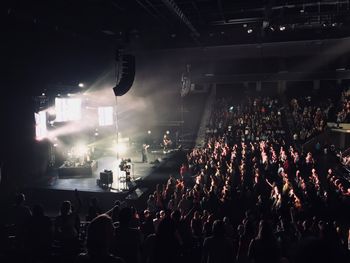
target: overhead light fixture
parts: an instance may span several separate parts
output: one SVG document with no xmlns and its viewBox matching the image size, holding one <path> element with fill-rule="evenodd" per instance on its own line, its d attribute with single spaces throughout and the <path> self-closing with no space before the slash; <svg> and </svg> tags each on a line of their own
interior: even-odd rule
<svg viewBox="0 0 350 263">
<path fill-rule="evenodd" d="M 251 34 L 253 31 L 253 29 L 249 28 L 247 31 L 248 34 Z"/>
<path fill-rule="evenodd" d="M 279 27 L 280 31 L 283 31 L 287 28 L 285 26 L 281 26 Z"/>
</svg>

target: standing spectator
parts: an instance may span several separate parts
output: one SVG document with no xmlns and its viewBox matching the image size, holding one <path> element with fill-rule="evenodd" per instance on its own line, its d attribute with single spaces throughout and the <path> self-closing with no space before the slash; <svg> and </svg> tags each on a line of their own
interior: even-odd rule
<svg viewBox="0 0 350 263">
<path fill-rule="evenodd" d="M 130 226 L 131 221 L 133 217 L 133 211 L 130 207 L 125 207 L 120 211 L 119 215 L 119 219 L 120 225 L 115 230 L 114 245 L 113 249 L 115 255 L 119 256 L 124 259 L 126 263 L 137 263 L 141 262 L 141 244 L 142 240 L 140 231 L 138 229 L 132 228 Z"/>
<path fill-rule="evenodd" d="M 46 260 L 50 253 L 53 239 L 53 225 L 50 218 L 44 214 L 43 206 L 38 205 L 33 206 L 33 216 L 28 220 L 27 231 L 27 237 L 26 241 L 28 245 L 31 254 L 35 259 L 40 260 Z"/>
<path fill-rule="evenodd" d="M 233 244 L 229 239 L 225 237 L 225 228 L 224 223 L 220 220 L 216 220 L 213 225 L 212 235 L 204 240 L 203 248 L 202 263 L 225 263 L 232 262 L 234 258 Z"/>
<path fill-rule="evenodd" d="M 280 255 L 279 248 L 272 229 L 271 225 L 267 222 L 262 220 L 259 225 L 259 229 L 258 236 L 252 240 L 249 247 L 248 256 L 251 262 L 258 263 L 265 263 L 267 262 L 272 263 L 276 262 L 277 263 L 280 261 Z"/>
<path fill-rule="evenodd" d="M 95 263 L 99 262 L 112 263 L 125 263 L 122 259 L 114 256 L 110 254 L 110 249 L 112 244 L 114 228 L 110 217 L 104 214 L 99 216 L 92 220 L 89 226 L 87 236 L 87 248 L 88 252 L 79 255 L 75 263 Z"/>
</svg>

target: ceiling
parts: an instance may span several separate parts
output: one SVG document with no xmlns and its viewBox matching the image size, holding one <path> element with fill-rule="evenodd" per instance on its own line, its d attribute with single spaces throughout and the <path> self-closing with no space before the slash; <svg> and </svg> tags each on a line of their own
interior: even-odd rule
<svg viewBox="0 0 350 263">
<path fill-rule="evenodd" d="M 113 45 L 118 44 L 125 45 L 133 49 L 156 49 L 186 47 L 227 45 L 251 43 L 274 42 L 345 37 L 350 35 L 350 5 L 349 0 L 328 1 L 274 0 L 127 0 L 70 0 L 30 1 L 20 0 L 7 2 L 4 9 L 7 26 L 5 30 L 13 36 L 30 38 L 32 33 L 39 34 L 45 40 L 57 34 L 68 38 L 73 37 L 81 37 L 89 41 L 102 41 Z"/>
</svg>

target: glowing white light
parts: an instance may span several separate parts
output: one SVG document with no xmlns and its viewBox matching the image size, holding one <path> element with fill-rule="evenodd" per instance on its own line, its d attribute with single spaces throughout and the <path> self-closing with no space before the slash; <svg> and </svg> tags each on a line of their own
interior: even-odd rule
<svg viewBox="0 0 350 263">
<path fill-rule="evenodd" d="M 146 133 L 151 134 L 151 130 L 147 130 L 149 131 Z"/>
<path fill-rule="evenodd" d="M 280 26 L 279 30 L 280 28 L 280 31 L 283 31 L 287 28 L 284 26 Z"/>
<path fill-rule="evenodd" d="M 45 93 L 42 93 L 42 96 L 45 96 Z"/>
<path fill-rule="evenodd" d="M 36 134 L 36 138 L 37 140 L 41 140 L 45 138 L 47 135 L 46 116 L 46 112 L 44 111 L 40 111 L 39 113 L 35 113 L 35 120 L 36 128 L 35 126 Z"/>
<path fill-rule="evenodd" d="M 58 144 L 56 143 L 52 145 L 54 146 L 52 147 L 58 147 Z"/>
<path fill-rule="evenodd" d="M 169 129 L 168 131 L 167 129 L 166 134 L 168 134 L 169 136 L 170 132 Z"/>
<path fill-rule="evenodd" d="M 75 154 L 78 156 L 85 156 L 83 155 L 87 154 L 88 150 L 88 147 L 84 145 L 78 145 L 76 148 Z"/>
<path fill-rule="evenodd" d="M 84 83 L 80 83 L 77 85 L 81 88 L 83 88 L 84 87 Z"/>
<path fill-rule="evenodd" d="M 73 121 L 82 119 L 81 118 L 81 99 L 79 98 L 55 98 L 55 105 L 56 117 L 55 121 L 58 122 Z"/>
<path fill-rule="evenodd" d="M 55 112 L 54 108 L 49 108 L 47 111 L 49 115 L 55 115 Z"/>
<path fill-rule="evenodd" d="M 250 34 L 254 31 L 252 29 L 248 29 L 247 32 L 249 34 Z"/>
<path fill-rule="evenodd" d="M 113 151 L 116 153 L 122 154 L 126 152 L 127 150 L 127 145 L 125 144 L 118 143 L 120 144 L 116 144 L 113 148 Z"/>
<path fill-rule="evenodd" d="M 111 106 L 107 106 L 109 107 L 99 107 L 98 110 L 99 122 L 99 126 L 106 126 L 113 125 L 113 107 Z"/>
<path fill-rule="evenodd" d="M 96 131 L 94 135 L 97 136 L 100 134 L 97 132 Z"/>
</svg>

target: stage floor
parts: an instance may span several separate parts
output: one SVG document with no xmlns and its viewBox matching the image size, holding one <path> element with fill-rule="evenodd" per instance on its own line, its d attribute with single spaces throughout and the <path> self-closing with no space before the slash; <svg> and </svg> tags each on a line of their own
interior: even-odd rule
<svg viewBox="0 0 350 263">
<path fill-rule="evenodd" d="M 122 178 L 123 174 L 120 170 L 119 166 L 120 162 L 115 156 L 103 156 L 97 160 L 98 164 L 97 170 L 91 175 L 80 174 L 69 177 L 59 177 L 58 174 L 57 169 L 51 169 L 44 180 L 36 184 L 36 188 L 41 188 L 59 190 L 70 190 L 78 189 L 79 191 L 92 192 L 113 192 L 117 193 L 129 191 L 130 187 L 134 186 L 137 181 L 145 179 L 148 176 L 159 166 L 164 159 L 169 158 L 171 154 L 165 154 L 161 151 L 155 151 L 149 154 L 149 163 L 142 163 L 140 155 L 130 156 L 132 165 L 131 174 L 132 182 L 127 184 L 126 185 L 125 179 Z M 103 188 L 97 185 L 97 181 L 100 177 L 100 172 L 105 170 L 112 170 L 113 174 L 113 183 L 110 189 Z"/>
</svg>

